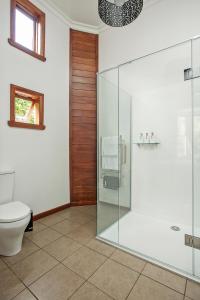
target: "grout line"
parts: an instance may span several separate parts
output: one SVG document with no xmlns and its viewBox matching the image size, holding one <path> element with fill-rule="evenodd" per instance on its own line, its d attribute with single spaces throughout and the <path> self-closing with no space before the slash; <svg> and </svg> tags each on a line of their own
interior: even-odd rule
<svg viewBox="0 0 200 300">
<path fill-rule="evenodd" d="M 140 274 L 143 276 L 157 283 L 170 289 L 183 296 L 184 296 L 184 294 L 178 291 L 171 287 L 170 287 L 167 285 L 163 283 L 158 281 L 159 280 L 156 280 L 153 278 L 147 275 L 143 274 Z"/>
<path fill-rule="evenodd" d="M 65 260 L 73 255 L 79 250 L 83 247 L 83 246 L 79 244 L 81 246 L 72 253 L 68 256 L 67 255 L 64 259 L 60 260 L 59 260 L 46 250 L 44 248 L 43 251 L 45 252 L 50 256 L 59 262 L 59 263 L 64 265 L 65 266 L 63 263 Z"/>
<path fill-rule="evenodd" d="M 116 299 L 112 298 L 114 297 L 110 295 L 105 291 L 101 290 L 100 288 L 96 286 L 92 283 L 88 281 L 86 282 L 90 284 L 97 289 L 102 292 L 110 298 L 114 300 Z M 93 275 L 94 275 L 94 274 L 93 273 Z"/>
<path fill-rule="evenodd" d="M 29 292 L 38 300 L 41 300 L 31 291 L 28 287 Z"/>
<path fill-rule="evenodd" d="M 35 242 L 31 240 L 36 246 L 38 246 L 40 250 L 44 250 L 42 249 L 47 246 L 53 242 L 55 242 L 62 237 L 62 235 L 60 236 L 54 240 L 49 242 L 43 246 L 42 247 L 40 246 Z"/>
<path fill-rule="evenodd" d="M 104 265 L 104 264 L 110 259 L 106 257 L 105 261 L 90 275 L 86 280 L 84 277 L 85 280 L 85 284 L 86 282 L 90 283 L 89 279 Z M 80 289 L 83 285 L 77 289 L 70 297 L 69 299 Z M 69 268 L 70 267 L 65 266 L 68 268 L 73 272 L 78 275 L 82 277 L 80 278 L 83 278 L 82 276 Z M 99 290 L 105 294 L 110 297 L 111 296 L 105 293 L 105 292 L 98 288 Z M 92 285 L 95 286 L 97 288 L 94 284 Z"/>
<path fill-rule="evenodd" d="M 135 288 L 136 284 L 141 276 L 143 271 L 144 271 L 145 268 L 147 264 L 147 262 L 143 261 L 145 262 L 144 266 L 142 270 L 139 274 L 139 275 L 132 288 L 126 298 L 127 300 L 129 296 L 133 290 Z"/>
<path fill-rule="evenodd" d="M 186 279 L 185 289 L 184 294 L 184 296 L 186 296 L 186 292 L 188 281 L 188 279 Z"/>
<path fill-rule="evenodd" d="M 45 228 L 40 231 L 35 233 L 36 234 L 41 232 L 42 231 L 43 231 L 48 228 L 53 230 L 59 233 L 60 233 L 60 232 L 53 228 L 52 227 L 67 220 L 68 221 L 75 224 L 80 225 L 77 228 L 72 230 L 73 231 L 78 229 L 78 228 L 88 224 L 92 222 L 95 222 L 95 218 L 93 218 L 90 220 L 89 220 L 85 223 L 81 224 L 78 222 L 72 221 L 72 220 L 67 218 L 66 216 L 65 218 L 57 223 L 57 221 L 55 224 L 49 225 L 43 224 L 41 221 L 40 224 L 41 224 L 46 227 L 47 228 Z M 52 214 L 51 216 L 53 216 Z M 87 214 L 86 216 L 88 216 Z M 65 233 L 64 235 L 66 235 Z"/>
<path fill-rule="evenodd" d="M 11 263 L 7 263 L 8 267 L 9 265 L 12 270 L 12 266 L 13 267 L 19 263 L 23 262 L 24 260 L 33 254 L 34 254 L 40 250 L 40 248 L 39 248 L 35 250 L 34 251 L 23 258 L 22 258 L 18 261 L 12 264 Z"/>
<path fill-rule="evenodd" d="M 34 231 L 30 232 L 33 234 L 31 235 L 34 235 L 43 231 L 49 228 L 50 227 L 45 226 L 45 228 L 40 230 L 41 231 L 33 232 Z M 26 236 L 24 233 L 24 237 L 30 240 L 31 240 L 30 236 L 29 238 L 27 233 Z M 42 223 L 42 225 L 43 225 L 43 224 Z"/>
<path fill-rule="evenodd" d="M 12 274 L 14 274 L 15 277 L 23 284 L 24 288 L 24 289 L 17 294 L 11 299 L 13 299 L 19 295 L 21 293 L 26 290 L 26 285 L 24 283 L 15 273 L 10 267 L 8 264 L 7 267 L 9 270 L 10 272 L 11 270 Z"/>
<path fill-rule="evenodd" d="M 102 264 L 90 275 L 87 279 L 85 278 L 79 273 L 72 269 L 68 266 L 63 263 L 64 261 L 61 262 L 63 265 L 72 271 L 76 274 L 78 275 L 86 281 L 88 281 L 89 278 L 95 274 L 93 273 L 97 273 L 96 272 L 108 259 L 108 258 L 104 256 L 106 258 Z M 72 254 L 71 256 L 73 256 Z"/>
<path fill-rule="evenodd" d="M 147 262 L 145 262 L 145 264 L 141 272 L 140 272 L 138 277 L 130 291 L 126 298 L 127 300 L 129 296 L 133 290 L 135 288 L 136 284 L 141 276 L 143 271 L 144 271 L 145 268 L 147 264 Z"/>
<path fill-rule="evenodd" d="M 134 284 L 133 285 L 133 286 L 125 299 L 129 299 L 128 298 L 136 285 L 136 284 L 141 276 L 141 273 L 139 273 L 139 275 Z"/>
<path fill-rule="evenodd" d="M 44 276 L 55 268 L 60 264 L 58 263 L 52 267 L 47 271 L 41 275 L 36 279 L 31 282 L 30 284 L 26 284 L 27 288 L 29 289 L 31 285 L 32 285 L 39 280 Z"/>
<path fill-rule="evenodd" d="M 15 297 L 10 300 L 15 300 L 16 298 L 17 297 L 21 294 L 27 290 L 32 294 L 35 299 L 40 300 L 27 286 L 25 289 L 16 295 L 14 296 Z"/>
<path fill-rule="evenodd" d="M 26 290 L 26 286 L 23 290 L 18 293 L 13 297 L 10 299 L 13 300 L 22 293 Z"/>
<path fill-rule="evenodd" d="M 51 268 L 43 274 L 41 275 L 35 280 L 29 284 L 26 284 L 18 275 L 13 269 L 11 269 L 12 271 L 16 276 L 23 284 L 26 288 L 30 288 L 28 287 L 33 284 L 33 283 L 39 279 L 51 270 L 59 264 L 57 263 L 56 265 Z M 40 248 L 37 252 L 41 251 L 43 249 Z"/>
<path fill-rule="evenodd" d="M 145 267 L 144 267 L 143 268 L 141 272 L 137 270 L 132 268 L 129 266 L 125 264 L 123 264 L 123 263 L 118 261 L 111 257 L 113 256 L 111 254 L 110 260 L 114 261 L 114 262 L 119 264 L 129 269 L 130 270 L 140 274 L 141 273 L 142 273 Z M 145 266 L 146 266 L 147 263 L 145 263 Z M 142 258 L 141 261 L 143 261 Z"/>
</svg>

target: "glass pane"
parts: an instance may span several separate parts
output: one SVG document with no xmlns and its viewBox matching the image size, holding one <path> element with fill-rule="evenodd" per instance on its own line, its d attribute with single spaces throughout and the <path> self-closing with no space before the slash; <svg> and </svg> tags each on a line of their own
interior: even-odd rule
<svg viewBox="0 0 200 300">
<path fill-rule="evenodd" d="M 98 189 L 97 230 L 100 237 L 116 243 L 118 243 L 118 230 L 119 208 L 119 154 L 118 113 L 118 70 L 114 70 L 105 73 L 99 76 L 98 81 L 99 94 L 98 103 L 98 143 L 99 147 L 98 168 Z"/>
<path fill-rule="evenodd" d="M 37 120 L 36 119 L 37 112 L 36 111 L 36 106 L 32 103 L 34 102 L 18 98 L 15 98 L 15 121 L 17 122 L 21 122 L 31 124 L 38 124 Z"/>
<path fill-rule="evenodd" d="M 18 43 L 31 50 L 34 50 L 34 20 L 26 14 L 21 11 L 22 10 L 16 9 L 16 15 L 15 34 L 15 41 Z"/>
<path fill-rule="evenodd" d="M 120 180 L 119 193 L 119 206 L 120 210 L 119 229 L 119 243 L 122 245 L 126 239 L 128 234 L 129 230 L 124 230 L 126 226 L 126 221 L 129 213 L 131 209 L 131 122 L 132 124 L 131 115 L 131 111 L 132 93 L 128 90 L 123 89 L 124 85 L 123 84 L 123 78 L 121 78 L 121 70 L 119 67 L 119 154 L 120 160 L 119 158 L 120 171 L 119 176 Z"/>
<path fill-rule="evenodd" d="M 193 72 L 193 76 L 196 77 L 192 82 L 193 86 L 193 181 L 194 179 L 193 186 L 193 202 L 194 208 L 193 206 L 194 218 L 194 233 L 193 231 L 194 236 L 200 239 L 200 39 L 196 39 L 192 41 L 192 55 L 193 67 L 192 65 Z M 200 250 L 194 248 L 194 275 L 200 277 Z"/>
<path fill-rule="evenodd" d="M 140 59 L 120 67 L 119 74 L 120 95 L 119 124 L 121 133 L 123 129 L 122 137 L 125 133 L 130 140 L 130 113 L 128 109 L 128 98 L 132 100 L 132 149 L 130 162 L 131 166 L 131 211 L 122 218 L 119 223 L 119 241 L 120 245 L 165 264 L 192 274 L 192 248 L 184 245 L 185 234 L 192 234 L 192 117 L 191 80 L 184 81 L 184 70 L 191 67 L 191 43 L 188 42 Z M 130 189 L 127 184 L 125 191 L 120 187 L 120 206 L 124 204 L 124 199 L 129 198 L 125 195 Z M 127 166 L 127 177 L 130 174 Z"/>
</svg>

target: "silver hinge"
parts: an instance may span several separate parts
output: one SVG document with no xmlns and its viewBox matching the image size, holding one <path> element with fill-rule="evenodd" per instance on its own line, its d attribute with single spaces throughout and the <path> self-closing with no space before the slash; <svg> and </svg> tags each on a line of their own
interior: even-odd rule
<svg viewBox="0 0 200 300">
<path fill-rule="evenodd" d="M 193 248 L 196 249 L 200 250 L 200 238 L 198 237 L 196 237 L 191 235 L 187 235 L 186 233 L 185 238 L 185 245 Z"/>
<path fill-rule="evenodd" d="M 184 79 L 185 81 L 194 79 L 199 78 L 200 78 L 200 69 L 199 67 L 194 69 L 190 68 L 184 70 Z"/>
<path fill-rule="evenodd" d="M 185 69 L 184 72 L 184 79 L 185 81 L 193 79 L 193 73 L 192 68 L 187 68 L 189 69 Z"/>
</svg>

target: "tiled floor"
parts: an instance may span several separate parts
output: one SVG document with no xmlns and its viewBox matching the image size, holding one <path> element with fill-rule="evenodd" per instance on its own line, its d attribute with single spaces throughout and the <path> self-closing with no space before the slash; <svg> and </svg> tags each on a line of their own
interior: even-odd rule
<svg viewBox="0 0 200 300">
<path fill-rule="evenodd" d="M 200 285 L 168 271 L 146 262 L 136 257 L 121 251 L 103 243 L 95 239 L 96 227 L 96 212 L 95 207 L 83 207 L 71 208 L 35 222 L 34 227 L 34 232 L 25 234 L 22 251 L 14 257 L 0 257 L 0 300 L 65 300 L 69 299 L 74 300 L 109 300 L 113 299 L 120 300 L 126 299 L 131 300 L 200 300 Z"/>
</svg>

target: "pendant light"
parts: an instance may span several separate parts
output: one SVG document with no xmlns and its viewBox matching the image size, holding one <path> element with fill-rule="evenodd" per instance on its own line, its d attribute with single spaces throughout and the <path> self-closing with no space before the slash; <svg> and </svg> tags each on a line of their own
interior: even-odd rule
<svg viewBox="0 0 200 300">
<path fill-rule="evenodd" d="M 141 13 L 143 6 L 143 0 L 98 0 L 98 5 L 99 15 L 102 21 L 106 24 L 113 27 L 122 27 L 127 25 L 134 21 L 139 15 Z"/>
</svg>

